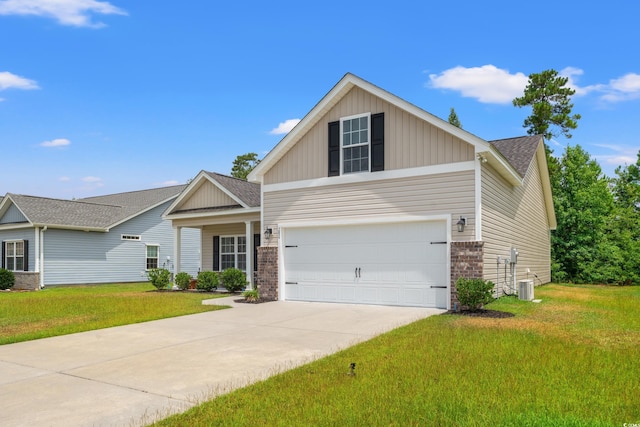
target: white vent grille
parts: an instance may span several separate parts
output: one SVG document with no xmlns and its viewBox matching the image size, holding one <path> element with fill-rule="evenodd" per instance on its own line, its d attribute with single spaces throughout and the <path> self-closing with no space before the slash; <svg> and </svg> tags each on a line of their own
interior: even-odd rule
<svg viewBox="0 0 640 427">
<path fill-rule="evenodd" d="M 136 235 L 122 234 L 121 236 L 121 240 L 132 241 L 140 241 L 141 239 L 141 235 Z"/>
</svg>

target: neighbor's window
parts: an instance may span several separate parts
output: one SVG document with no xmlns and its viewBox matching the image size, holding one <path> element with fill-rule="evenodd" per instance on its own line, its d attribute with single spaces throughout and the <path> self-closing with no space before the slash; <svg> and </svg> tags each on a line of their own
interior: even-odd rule
<svg viewBox="0 0 640 427">
<path fill-rule="evenodd" d="M 24 271 L 24 241 L 10 241 L 5 243 L 5 265 L 7 270 L 16 271 Z"/>
<path fill-rule="evenodd" d="M 158 268 L 159 252 L 159 246 L 155 245 L 146 245 L 146 270 L 154 269 Z"/>
<path fill-rule="evenodd" d="M 341 137 L 343 174 L 358 172 L 369 171 L 370 147 L 370 127 L 369 120 L 370 116 L 368 114 L 363 116 L 349 117 L 341 119 Z"/>
<path fill-rule="evenodd" d="M 228 268 L 237 268 L 242 270 L 246 270 L 246 250 L 247 246 L 246 241 L 246 236 L 224 236 L 220 238 L 220 266 L 222 271 Z"/>
</svg>

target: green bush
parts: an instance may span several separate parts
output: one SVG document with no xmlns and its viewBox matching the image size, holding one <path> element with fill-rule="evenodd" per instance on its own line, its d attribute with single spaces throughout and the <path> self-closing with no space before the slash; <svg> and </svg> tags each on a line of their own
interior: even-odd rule
<svg viewBox="0 0 640 427">
<path fill-rule="evenodd" d="M 493 300 L 492 291 L 494 287 L 494 283 L 490 281 L 486 281 L 482 279 L 467 279 L 462 277 L 457 280 L 456 284 L 458 299 L 462 306 L 467 306 L 472 311 L 476 311 L 481 308 L 483 304 L 489 303 Z"/>
<path fill-rule="evenodd" d="M 245 288 L 248 284 L 245 273 L 243 271 L 236 268 L 228 268 L 221 273 L 221 279 L 222 283 L 226 289 L 230 292 L 238 292 Z"/>
<path fill-rule="evenodd" d="M 259 300 L 259 293 L 257 289 L 251 289 L 243 292 L 242 295 L 245 299 L 245 300 L 250 302 L 254 302 Z"/>
<path fill-rule="evenodd" d="M 175 283 L 180 290 L 184 290 L 188 289 L 192 276 L 189 274 L 185 272 L 179 272 L 175 277 Z"/>
<path fill-rule="evenodd" d="M 15 283 L 15 276 L 13 272 L 12 271 L 0 268 L 0 290 L 5 290 L 9 289 L 13 287 Z"/>
<path fill-rule="evenodd" d="M 197 280 L 197 284 L 196 286 L 198 290 L 209 291 L 216 290 L 219 284 L 219 280 L 218 273 L 211 271 L 202 271 L 198 273 Z"/>
<path fill-rule="evenodd" d="M 170 284 L 171 274 L 169 270 L 162 268 L 158 268 L 147 271 L 147 275 L 154 287 L 159 290 L 168 289 Z"/>
</svg>

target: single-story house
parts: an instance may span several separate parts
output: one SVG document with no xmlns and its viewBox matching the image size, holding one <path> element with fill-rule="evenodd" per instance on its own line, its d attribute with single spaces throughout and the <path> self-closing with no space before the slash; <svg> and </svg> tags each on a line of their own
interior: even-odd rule
<svg viewBox="0 0 640 427">
<path fill-rule="evenodd" d="M 164 213 L 177 230 L 194 227 L 202 230 L 202 268 L 219 271 L 231 265 L 258 273 L 250 276 L 264 298 L 290 300 L 452 308 L 457 301 L 455 283 L 459 277 L 482 278 L 495 282 L 495 294 L 514 293 L 517 279 L 534 279 L 536 284 L 550 282 L 550 230 L 555 229 L 556 221 L 542 136 L 528 136 L 492 141 L 483 140 L 354 75 L 346 74 L 318 103 L 262 160 L 245 182 L 203 170 Z M 254 248 L 254 257 L 248 256 L 248 248 Z"/>
<path fill-rule="evenodd" d="M 145 272 L 153 268 L 164 267 L 175 273 L 174 249 L 176 240 L 182 249 L 181 270 L 196 275 L 200 268 L 200 233 L 198 229 L 193 229 L 178 236 L 169 221 L 162 219 L 162 214 L 186 186 L 182 185 L 72 200 L 64 200 L 8 193 L 0 202 L 0 238 L 2 253 L 1 266 L 16 273 L 16 289 L 35 289 L 50 285 L 135 282 L 147 280 Z"/>
<path fill-rule="evenodd" d="M 163 217 L 166 220 L 171 221 L 178 236 L 189 229 L 198 229 L 201 234 L 202 269 L 219 272 L 231 267 L 255 273 L 257 269 L 257 249 L 260 245 L 261 238 L 260 205 L 261 198 L 260 185 L 217 173 L 201 171 L 168 207 Z M 181 269 L 182 261 L 181 247 L 177 246 L 174 258 Z M 255 278 L 254 274 L 247 274 L 250 286 L 254 286 Z"/>
</svg>

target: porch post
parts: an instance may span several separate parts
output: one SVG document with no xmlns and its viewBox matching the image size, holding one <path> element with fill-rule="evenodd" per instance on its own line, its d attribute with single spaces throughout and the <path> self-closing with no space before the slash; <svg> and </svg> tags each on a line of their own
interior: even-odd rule
<svg viewBox="0 0 640 427">
<path fill-rule="evenodd" d="M 174 276 L 181 271 L 181 227 L 174 227 L 174 257 L 173 255 L 174 261 Z"/>
<path fill-rule="evenodd" d="M 250 289 L 254 289 L 253 276 L 253 249 L 254 245 L 253 232 L 252 228 L 253 222 L 251 221 L 245 221 L 246 232 L 246 274 Z"/>
</svg>

